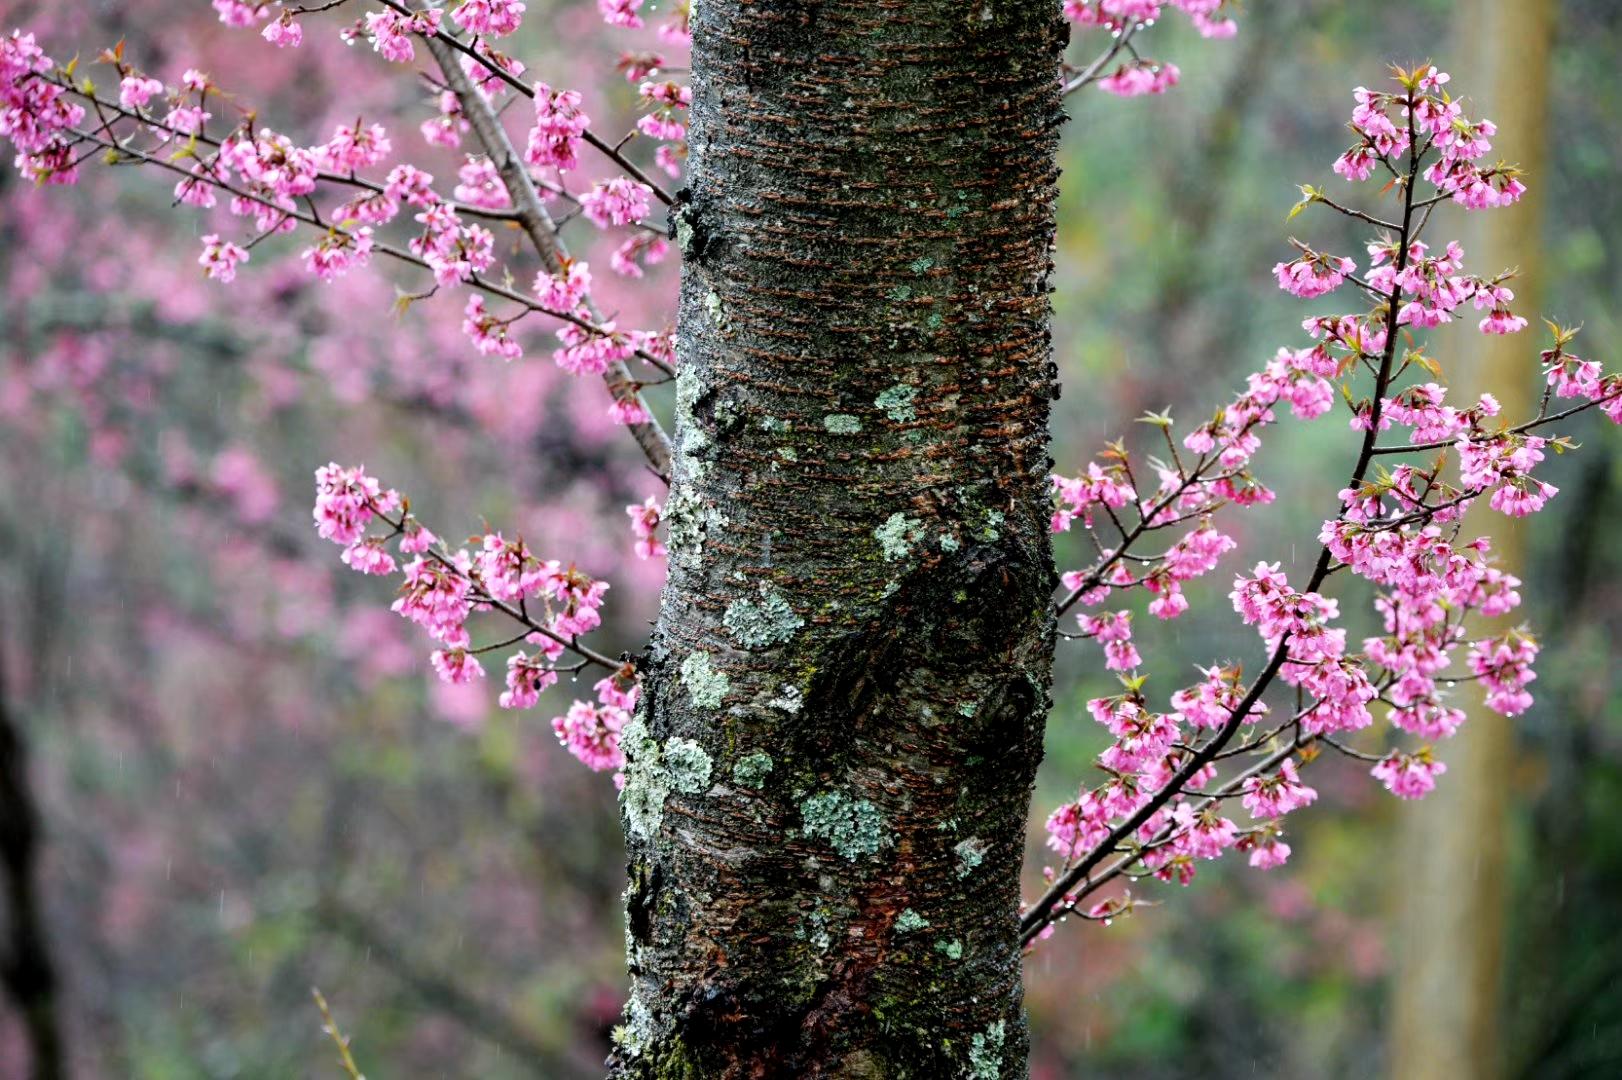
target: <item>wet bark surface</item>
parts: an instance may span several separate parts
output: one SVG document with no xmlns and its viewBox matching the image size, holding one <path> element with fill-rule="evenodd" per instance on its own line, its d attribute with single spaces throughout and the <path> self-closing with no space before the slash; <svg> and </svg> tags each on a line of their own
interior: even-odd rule
<svg viewBox="0 0 1622 1080">
<path fill-rule="evenodd" d="M 1024 829 L 1050 695 L 1053 569 L 1047 528 L 1048 406 L 1055 393 L 1048 304 L 1059 113 L 1056 64 L 1065 33 L 1057 3 L 902 0 L 879 4 L 764 2 L 695 4 L 690 183 L 672 217 L 683 256 L 675 476 L 668 507 L 670 573 L 644 670 L 644 706 L 626 732 L 627 938 L 633 990 L 613 1061 L 619 1077 L 1022 1077 L 1026 1058 L 1016 911 Z"/>
</svg>

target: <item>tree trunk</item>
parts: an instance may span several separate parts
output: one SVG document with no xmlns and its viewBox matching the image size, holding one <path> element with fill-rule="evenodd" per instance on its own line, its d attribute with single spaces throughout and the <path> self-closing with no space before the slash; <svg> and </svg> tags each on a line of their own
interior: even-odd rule
<svg viewBox="0 0 1622 1080">
<path fill-rule="evenodd" d="M 1048 295 L 1059 116 L 1056 66 L 1066 29 L 1052 0 L 896 0 L 882 5 L 766 1 L 695 4 L 690 180 L 672 220 L 685 259 L 679 312 L 678 457 L 669 505 L 670 573 L 644 671 L 644 704 L 621 738 L 629 758 L 622 804 L 629 851 L 628 944 L 632 992 L 613 1062 L 619 1077 L 1022 1077 L 1027 1066 L 1016 914 L 1024 830 L 1049 698 L 1054 577 L 1047 526 L 1048 410 L 1054 394 Z"/>
<path fill-rule="evenodd" d="M 1514 722 L 1484 708 L 1474 692 L 1461 692 L 1460 703 L 1470 718 L 1441 750 L 1449 771 L 1423 805 L 1404 809 L 1405 857 L 1398 916 L 1402 927 L 1394 996 L 1391 1075 L 1395 1080 L 1493 1079 L 1503 1073 L 1501 994 L 1504 942 L 1507 839 L 1506 796 L 1514 784 L 1515 745 Z M 1554 14 L 1553 0 L 1469 0 L 1459 11 L 1460 62 L 1480 91 L 1465 108 L 1472 117 L 1489 116 L 1499 127 L 1496 150 L 1509 163 L 1546 161 L 1541 142 L 1548 120 L 1549 65 Z M 1535 355 L 1542 329 L 1534 318 L 1533 329 L 1514 336 L 1483 336 L 1461 327 L 1448 362 L 1460 404 L 1487 390 L 1498 398 L 1506 416 L 1530 416 L 1536 412 Z M 1476 272 L 1490 276 L 1518 266 L 1517 308 L 1530 315 L 1538 311 L 1537 277 L 1541 252 L 1541 188 L 1534 180 L 1527 196 L 1512 211 L 1472 215 L 1462 241 L 1467 261 Z M 1491 538 L 1498 562 L 1510 573 L 1524 574 L 1527 521 L 1507 518 L 1480 505 L 1465 526 Z"/>
</svg>

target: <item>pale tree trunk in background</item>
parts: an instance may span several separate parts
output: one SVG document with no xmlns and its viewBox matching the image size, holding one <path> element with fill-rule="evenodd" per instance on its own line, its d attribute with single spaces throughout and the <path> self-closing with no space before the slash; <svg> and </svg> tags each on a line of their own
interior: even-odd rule
<svg viewBox="0 0 1622 1080">
<path fill-rule="evenodd" d="M 1484 709 L 1473 684 L 1461 684 L 1459 703 L 1470 716 L 1459 735 L 1439 748 L 1449 770 L 1423 805 L 1404 810 L 1404 854 L 1396 908 L 1401 942 L 1396 961 L 1391 1074 L 1398 1080 L 1488 1080 L 1501 1074 L 1504 1049 L 1500 1042 L 1505 914 L 1506 797 L 1514 782 L 1515 722 Z M 1499 126 L 1494 155 L 1531 166 L 1541 161 L 1548 114 L 1549 60 L 1555 12 L 1553 0 L 1469 0 L 1459 5 L 1459 44 L 1451 69 L 1474 90 L 1466 113 L 1490 118 Z M 1531 318 L 1532 326 L 1520 335 L 1488 336 L 1461 327 L 1446 361 L 1461 406 L 1483 390 L 1497 396 L 1507 417 L 1533 415 L 1537 406 L 1537 351 L 1546 335 L 1539 320 L 1538 269 L 1541 250 L 1541 184 L 1534 168 L 1528 196 L 1513 210 L 1470 214 L 1463 242 L 1468 267 L 1486 276 L 1518 266 L 1516 309 Z M 1519 575 L 1525 568 L 1525 525 L 1479 506 L 1465 524 L 1468 535 L 1490 535 L 1501 565 Z"/>
<path fill-rule="evenodd" d="M 627 932 L 632 989 L 613 1064 L 619 1077 L 1023 1077 L 1027 1052 L 1016 919 L 1023 838 L 1049 697 L 1054 575 L 1048 536 L 1048 408 L 1055 391 L 1047 300 L 1059 116 L 1056 65 L 1066 31 L 1055 0 L 902 0 L 884 5 L 765 0 L 695 4 L 690 186 L 673 215 L 682 252 L 676 473 L 668 506 L 671 570 L 646 658 L 644 707 L 626 733 Z"/>
</svg>

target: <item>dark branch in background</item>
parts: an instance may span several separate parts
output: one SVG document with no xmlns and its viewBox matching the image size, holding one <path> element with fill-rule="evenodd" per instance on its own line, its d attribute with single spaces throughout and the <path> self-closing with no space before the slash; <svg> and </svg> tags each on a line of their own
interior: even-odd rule
<svg viewBox="0 0 1622 1080">
<path fill-rule="evenodd" d="M 512 1052 L 517 1062 L 533 1062 L 533 1073 L 549 1078 L 586 1074 L 578 1065 L 543 1043 L 498 1005 L 479 999 L 455 976 L 434 970 L 413 951 L 412 943 L 383 935 L 362 910 L 326 892 L 306 912 L 316 929 L 347 942 L 370 963 L 376 963 L 425 1009 L 450 1019 L 465 1031 Z M 110 703 L 110 715 L 128 726 L 152 770 L 170 775 L 182 770 L 174 751 L 155 726 L 148 705 L 120 688 Z M 209 833 L 212 838 L 224 841 L 218 856 L 231 863 L 247 878 L 261 878 L 277 856 L 284 837 L 251 824 Z M 258 642 L 232 637 L 234 632 L 225 626 L 210 627 L 240 653 L 257 650 L 256 663 L 287 663 L 292 657 L 278 646 L 265 651 Z M 198 787 L 198 794 L 205 806 L 232 806 L 233 792 Z M 35 1074 L 32 1080 L 65 1080 L 66 1072 Z M 200 814 L 195 824 L 200 828 L 208 816 Z M 194 882 L 188 882 L 193 891 L 207 891 Z M 200 838 L 189 842 L 202 846 Z M 99 842 L 87 836 L 86 843 Z"/>
<path fill-rule="evenodd" d="M 1547 759 L 1549 776 L 1530 816 L 1532 862 L 1516 875 L 1520 930 L 1507 975 L 1532 1007 L 1516 1011 L 1508 1044 L 1516 1049 L 1504 1075 L 1511 1080 L 1544 1080 L 1551 1075 L 1574 1076 L 1622 1054 L 1622 1018 L 1605 1006 L 1608 989 L 1622 979 L 1622 928 L 1610 913 L 1622 884 L 1622 860 L 1614 849 L 1595 851 L 1590 801 L 1622 768 L 1616 746 L 1605 736 L 1606 710 L 1617 676 L 1568 682 L 1552 671 L 1557 700 L 1549 715 L 1558 721 L 1528 733 Z M 1580 656 L 1595 648 L 1613 655 L 1620 616 L 1615 601 L 1615 560 L 1609 526 L 1618 511 L 1618 487 L 1611 462 L 1597 455 L 1587 460 L 1580 479 L 1569 492 L 1573 507 L 1561 545 L 1547 556 L 1566 570 L 1547 609 L 1562 612 L 1543 641 L 1549 652 Z M 1585 1055 L 1585 1049 L 1597 1045 L 1616 1048 L 1611 1057 Z M 1544 907 L 1552 902 L 1561 916 L 1551 920 Z M 1558 891 L 1551 897 L 1549 882 L 1559 880 Z"/>
<path fill-rule="evenodd" d="M 59 1011 L 59 980 L 48 945 L 48 935 L 39 895 L 39 858 L 42 836 L 39 808 L 29 780 L 27 744 L 18 718 L 12 711 L 5 678 L 4 634 L 0 631 L 0 870 L 3 874 L 6 919 L 4 940 L 0 942 L 0 984 L 21 1018 L 29 1050 L 33 1080 L 59 1080 L 67 1075 Z"/>
<path fill-rule="evenodd" d="M 500 1008 L 474 997 L 464 986 L 410 957 L 398 943 L 381 932 L 370 920 L 339 900 L 329 897 L 321 899 L 313 913 L 316 922 L 389 971 L 422 1005 L 454 1019 L 459 1025 L 513 1052 L 514 1060 L 536 1076 L 556 1077 L 568 1063 L 562 1055 L 541 1042 Z"/>
</svg>

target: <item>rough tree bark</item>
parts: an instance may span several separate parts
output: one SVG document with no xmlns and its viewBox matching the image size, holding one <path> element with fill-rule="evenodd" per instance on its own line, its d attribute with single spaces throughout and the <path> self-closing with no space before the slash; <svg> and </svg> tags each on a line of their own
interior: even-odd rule
<svg viewBox="0 0 1622 1080">
<path fill-rule="evenodd" d="M 644 706 L 623 737 L 629 760 L 622 804 L 629 850 L 628 944 L 633 991 L 613 1062 L 620 1077 L 1016 1077 L 1027 1057 L 1016 914 L 1023 835 L 1049 698 L 1054 575 L 1047 531 L 1048 406 L 1057 389 L 1050 354 L 1048 293 L 1059 107 L 1055 70 L 1066 30 L 1053 0 L 894 0 L 880 5 L 763 0 L 695 5 L 690 180 L 672 220 L 683 258 L 676 468 L 669 504 L 670 572 L 644 670 Z"/>
</svg>

